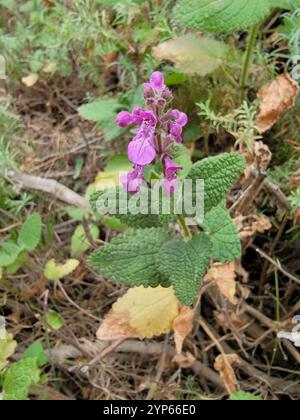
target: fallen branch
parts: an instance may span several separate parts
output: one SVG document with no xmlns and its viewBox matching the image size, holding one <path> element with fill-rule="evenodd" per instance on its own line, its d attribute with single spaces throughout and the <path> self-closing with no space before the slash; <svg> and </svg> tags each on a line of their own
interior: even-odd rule
<svg viewBox="0 0 300 420">
<path fill-rule="evenodd" d="M 10 171 L 8 174 L 11 179 L 23 189 L 30 189 L 47 193 L 54 196 L 57 199 L 70 205 L 90 211 L 91 209 L 89 202 L 83 197 L 73 191 L 65 186 L 52 179 L 47 179 L 15 171 Z"/>
</svg>

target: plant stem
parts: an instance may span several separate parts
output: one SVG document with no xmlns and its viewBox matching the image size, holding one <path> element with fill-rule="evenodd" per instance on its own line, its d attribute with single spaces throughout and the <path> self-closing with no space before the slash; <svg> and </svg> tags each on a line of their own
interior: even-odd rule
<svg viewBox="0 0 300 420">
<path fill-rule="evenodd" d="M 177 217 L 178 221 L 182 228 L 184 233 L 185 238 L 189 240 L 192 239 L 192 235 L 187 225 L 186 224 L 185 220 L 183 216 L 178 214 Z"/>
<path fill-rule="evenodd" d="M 243 102 L 245 99 L 245 93 L 247 85 L 249 72 L 250 69 L 251 59 L 258 31 L 259 26 L 258 25 L 254 25 L 251 30 L 249 37 L 249 40 L 246 53 L 243 69 L 240 83 L 241 91 L 241 101 Z"/>
</svg>

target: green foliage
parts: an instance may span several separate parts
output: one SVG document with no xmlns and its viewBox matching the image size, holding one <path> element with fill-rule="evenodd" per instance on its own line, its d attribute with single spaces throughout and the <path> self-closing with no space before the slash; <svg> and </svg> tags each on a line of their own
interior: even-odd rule
<svg viewBox="0 0 300 420">
<path fill-rule="evenodd" d="M 225 154 L 210 158 L 205 159 L 194 164 L 187 178 L 195 181 L 198 180 L 204 180 L 205 196 L 205 212 L 209 211 L 220 203 L 228 194 L 234 182 L 236 182 L 238 178 L 245 169 L 245 163 L 244 159 L 240 154 L 232 153 L 225 153 Z"/>
<path fill-rule="evenodd" d="M 13 335 L 7 332 L 6 332 L 5 328 L 0 328 L 0 371 L 4 368 L 6 367 L 8 358 L 14 354 L 17 344 L 15 340 L 13 339 Z"/>
<path fill-rule="evenodd" d="M 37 363 L 38 366 L 41 367 L 48 363 L 48 358 L 45 353 L 44 350 L 43 346 L 40 342 L 36 341 L 28 347 L 24 353 L 23 358 L 28 359 L 28 358 L 35 359 Z"/>
<path fill-rule="evenodd" d="M 255 396 L 249 393 L 241 391 L 233 393 L 230 397 L 230 400 L 233 401 L 262 401 L 262 398 L 260 397 Z"/>
<path fill-rule="evenodd" d="M 203 226 L 204 229 L 210 237 L 213 245 L 213 252 L 212 254 L 213 258 L 219 262 L 226 263 L 241 257 L 241 244 L 238 231 L 230 216 L 223 202 L 206 214 Z"/>
<path fill-rule="evenodd" d="M 42 230 L 42 225 L 41 216 L 37 213 L 33 213 L 27 220 L 22 227 L 19 233 L 18 244 L 25 250 L 29 252 L 34 251 L 40 242 L 41 238 Z"/>
<path fill-rule="evenodd" d="M 110 141 L 114 140 L 122 135 L 126 130 L 119 127 L 115 124 L 115 120 L 118 112 L 123 106 L 116 100 L 112 99 L 108 99 L 106 100 L 97 101 L 81 106 L 79 109 L 79 114 L 84 118 L 88 120 L 96 122 L 101 125 L 105 133 L 105 141 Z"/>
<path fill-rule="evenodd" d="M 161 250 L 157 258 L 157 263 L 161 272 L 169 279 L 179 300 L 182 304 L 189 305 L 193 304 L 199 290 L 200 282 L 209 267 L 211 256 L 211 243 L 208 237 L 203 234 L 193 236 L 193 239 L 186 243 L 178 239 L 167 243 Z"/>
<path fill-rule="evenodd" d="M 51 311 L 47 311 L 46 316 L 46 321 L 48 325 L 49 326 L 53 329 L 57 331 L 61 329 L 64 325 L 64 321 L 61 315 L 58 313 L 54 311 L 50 310 Z"/>
<path fill-rule="evenodd" d="M 26 400 L 31 386 L 38 383 L 40 379 L 40 371 L 39 371 L 37 359 L 29 357 L 30 358 L 25 358 L 11 365 L 7 371 L 5 372 L 3 384 L 3 400 Z"/>
<path fill-rule="evenodd" d="M 294 212 L 298 210 L 300 207 L 300 188 L 298 187 L 296 191 L 292 192 L 289 198 L 289 200 L 292 206 L 292 208 Z"/>
<path fill-rule="evenodd" d="M 270 11 L 271 6 L 268 0 L 187 0 L 179 0 L 174 12 L 174 21 L 181 26 L 188 27 L 211 32 L 226 32 L 246 29 L 251 26 L 258 23 L 267 16 Z"/>
<path fill-rule="evenodd" d="M 27 220 L 22 227 L 19 233 L 17 241 L 10 240 L 6 240 L 3 244 L 0 250 L 0 267 L 7 267 L 8 272 L 15 273 L 22 265 L 26 261 L 27 252 L 30 252 L 36 249 L 41 240 L 42 226 L 41 216 L 37 213 L 33 213 Z"/>
<path fill-rule="evenodd" d="M 91 247 L 91 244 L 88 238 L 83 225 L 78 225 L 72 237 L 71 242 L 71 256 L 72 258 L 84 253 Z M 99 230 L 97 226 L 93 224 L 92 224 L 87 227 L 89 228 L 91 239 L 96 240 L 99 236 Z"/>
<path fill-rule="evenodd" d="M 103 275 L 115 281 L 132 286 L 136 286 L 155 287 L 165 280 L 159 271 L 157 258 L 163 245 L 174 237 L 167 229 L 161 228 L 151 228 L 149 229 L 139 229 L 135 231 L 130 231 L 115 238 L 108 244 L 95 251 L 90 257 L 88 262 L 91 267 Z"/>
<path fill-rule="evenodd" d="M 128 226 L 137 228 L 160 227 L 174 220 L 176 215 L 172 214 L 162 214 L 161 210 L 159 214 L 150 214 L 151 197 L 150 190 L 141 189 L 141 195 L 145 190 L 146 200 L 140 198 L 140 212 L 133 214 L 129 212 L 123 212 L 122 208 L 124 204 L 128 208 L 131 199 L 138 199 L 138 194 L 134 198 L 132 195 L 128 194 L 119 188 L 103 191 L 99 191 L 93 194 L 90 199 L 91 205 L 95 213 L 99 215 L 99 209 L 97 205 L 98 200 L 116 202 L 116 212 L 112 214 L 123 224 Z M 103 216 L 107 213 L 101 213 Z"/>
<path fill-rule="evenodd" d="M 12 241 L 7 241 L 5 242 L 4 242 L 2 247 L 0 250 L 0 267 L 5 267 L 9 266 L 14 263 L 18 256 L 22 251 L 22 247 L 21 247 Z"/>
</svg>

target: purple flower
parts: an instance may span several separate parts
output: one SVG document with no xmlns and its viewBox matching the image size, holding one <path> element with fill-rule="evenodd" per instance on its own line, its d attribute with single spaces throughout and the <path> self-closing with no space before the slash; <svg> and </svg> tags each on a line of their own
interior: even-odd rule
<svg viewBox="0 0 300 420">
<path fill-rule="evenodd" d="M 120 177 L 120 181 L 127 192 L 131 194 L 134 194 L 140 191 L 140 188 L 143 182 L 144 176 L 144 167 L 142 166 L 134 166 L 132 170 L 129 172 L 121 175 Z"/>
<path fill-rule="evenodd" d="M 182 166 L 175 163 L 174 163 L 170 157 L 166 156 L 164 161 L 165 167 L 164 173 L 165 177 L 163 185 L 163 188 L 166 193 L 170 195 L 174 194 L 175 189 L 177 180 L 177 175 L 179 171 L 183 168 Z"/>
<path fill-rule="evenodd" d="M 116 124 L 123 128 L 127 127 L 128 125 L 132 124 L 132 116 L 129 112 L 125 111 L 123 111 L 119 113 L 116 119 Z"/>
<path fill-rule="evenodd" d="M 128 147 L 128 157 L 130 161 L 136 165 L 145 166 L 149 164 L 154 160 L 156 156 L 156 152 L 154 144 L 154 137 L 157 120 L 153 113 L 149 111 L 145 111 L 138 117 L 142 119 L 142 124 L 138 130 L 137 134 L 129 144 Z"/>
</svg>

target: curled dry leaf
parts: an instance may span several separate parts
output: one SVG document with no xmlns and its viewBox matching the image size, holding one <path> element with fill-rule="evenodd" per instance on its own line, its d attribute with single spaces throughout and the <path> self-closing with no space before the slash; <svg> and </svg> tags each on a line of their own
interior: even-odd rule
<svg viewBox="0 0 300 420">
<path fill-rule="evenodd" d="M 214 366 L 215 370 L 219 372 L 220 376 L 224 382 L 227 391 L 229 395 L 230 395 L 237 391 L 238 389 L 237 383 L 237 379 L 234 371 L 232 366 L 239 365 L 241 361 L 237 354 L 229 354 L 225 355 L 221 354 L 216 358 Z"/>
<path fill-rule="evenodd" d="M 268 230 L 271 229 L 272 225 L 269 218 L 267 216 L 263 215 L 260 216 L 255 214 L 245 216 L 239 215 L 234 219 L 234 223 L 235 223 L 239 231 L 240 237 L 242 242 L 246 241 L 254 237 L 256 233 L 263 233 Z"/>
<path fill-rule="evenodd" d="M 179 315 L 175 319 L 173 323 L 174 336 L 175 340 L 176 350 L 177 354 L 182 354 L 182 349 L 183 343 L 185 339 L 190 333 L 193 327 L 193 322 L 195 314 L 194 310 L 187 306 L 181 305 L 179 311 Z"/>
<path fill-rule="evenodd" d="M 113 340 L 134 337 L 142 339 L 169 333 L 171 330 L 174 319 L 178 316 L 179 310 L 179 304 L 172 288 L 164 288 L 160 286 L 155 288 L 146 288 L 140 286 L 128 290 L 124 296 L 119 299 L 113 306 L 101 325 L 97 333 L 98 340 Z"/>
<path fill-rule="evenodd" d="M 258 117 L 258 125 L 260 133 L 263 133 L 270 129 L 280 118 L 283 114 L 295 105 L 295 101 L 299 91 L 299 84 L 286 73 L 285 74 L 280 75 L 274 80 L 265 86 L 259 91 L 257 96 L 261 100 L 260 109 L 260 113 Z"/>
<path fill-rule="evenodd" d="M 231 304 L 235 305 L 239 302 L 236 297 L 236 283 L 235 278 L 236 280 L 235 261 L 227 264 L 214 263 L 208 272 L 204 279 L 205 282 L 215 282 L 215 283 L 222 295 L 228 299 Z"/>
</svg>

